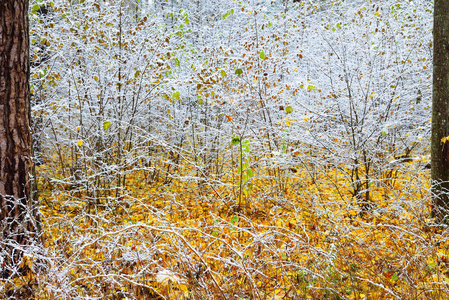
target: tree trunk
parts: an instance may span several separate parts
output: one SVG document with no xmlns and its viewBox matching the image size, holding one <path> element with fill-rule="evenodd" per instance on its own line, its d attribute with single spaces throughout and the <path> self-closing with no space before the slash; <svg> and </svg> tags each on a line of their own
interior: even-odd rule
<svg viewBox="0 0 449 300">
<path fill-rule="evenodd" d="M 29 42 L 28 19 L 28 0 L 0 0 L 0 210 L 0 276 L 5 279 L 24 275 L 26 267 L 19 267 L 24 253 L 24 249 L 31 245 L 33 239 L 30 206 L 30 193 L 29 170 L 31 160 L 30 155 L 31 136 L 30 131 L 29 76 Z"/>
<path fill-rule="evenodd" d="M 433 199 L 432 214 L 436 219 L 437 222 L 444 222 L 448 215 L 449 197 L 449 153 L 448 149 L 449 145 L 449 141 L 445 142 L 441 139 L 449 135 L 449 0 L 435 0 L 434 11 L 434 26 L 433 33 L 434 39 L 433 74 L 433 98 L 432 121 L 431 154 L 431 172 Z"/>
</svg>

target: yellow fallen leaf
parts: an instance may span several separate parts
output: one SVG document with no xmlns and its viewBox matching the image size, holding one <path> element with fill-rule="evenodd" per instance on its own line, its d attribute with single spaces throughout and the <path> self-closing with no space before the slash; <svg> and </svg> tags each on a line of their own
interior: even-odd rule
<svg viewBox="0 0 449 300">
<path fill-rule="evenodd" d="M 186 284 L 182 283 L 183 284 L 179 284 L 179 289 L 183 292 L 185 297 L 188 297 L 189 295 L 189 293 L 188 288 Z"/>
</svg>

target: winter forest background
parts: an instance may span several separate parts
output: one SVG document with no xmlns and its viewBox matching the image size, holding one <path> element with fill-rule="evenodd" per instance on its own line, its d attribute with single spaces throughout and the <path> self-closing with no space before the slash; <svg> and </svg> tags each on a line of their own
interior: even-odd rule
<svg viewBox="0 0 449 300">
<path fill-rule="evenodd" d="M 29 254 L 23 264 L 43 261 L 35 275 L 8 281 L 0 290 L 0 294 L 12 287 L 35 288 L 39 299 L 445 299 L 449 293 L 448 231 L 429 228 L 430 209 L 429 174 L 432 79 L 432 46 L 433 2 L 425 0 L 345 1 L 232 0 L 76 1 L 30 1 L 32 107 L 34 146 L 35 208 L 45 250 Z"/>
</svg>

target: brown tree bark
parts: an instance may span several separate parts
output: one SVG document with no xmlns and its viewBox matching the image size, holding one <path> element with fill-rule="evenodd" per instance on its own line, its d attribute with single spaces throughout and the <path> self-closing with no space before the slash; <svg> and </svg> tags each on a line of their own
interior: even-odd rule
<svg viewBox="0 0 449 300">
<path fill-rule="evenodd" d="M 433 98 L 432 121 L 431 152 L 431 172 L 433 199 L 432 214 L 436 219 L 437 222 L 447 222 L 447 218 L 449 205 L 449 153 L 448 149 L 449 142 L 442 142 L 442 138 L 449 136 L 449 0 L 435 0 L 434 7 L 434 27 L 433 31 L 434 41 L 433 68 Z"/>
<path fill-rule="evenodd" d="M 28 0 L 0 0 L 0 210 L 0 278 L 9 278 L 23 275 L 25 269 L 19 267 L 24 251 L 28 245 L 32 244 L 32 226 L 30 208 L 30 193 L 29 170 L 31 161 L 30 152 L 31 139 L 30 130 L 29 75 L 29 42 L 28 19 Z"/>
</svg>

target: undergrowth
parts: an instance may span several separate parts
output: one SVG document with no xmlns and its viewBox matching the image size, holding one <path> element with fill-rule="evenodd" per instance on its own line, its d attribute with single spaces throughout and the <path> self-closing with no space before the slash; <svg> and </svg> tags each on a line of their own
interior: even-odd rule
<svg viewBox="0 0 449 300">
<path fill-rule="evenodd" d="M 446 299 L 449 295 L 448 252 L 449 246 L 448 231 L 431 225 L 428 186 L 428 172 L 422 171 L 415 178 L 405 171 L 398 172 L 395 180 L 371 186 L 370 211 L 363 211 L 345 187 L 344 178 L 337 170 L 329 169 L 323 171 L 312 180 L 302 168 L 286 172 L 284 188 L 279 194 L 276 181 L 271 179 L 261 170 L 255 175 L 251 192 L 245 193 L 241 206 L 237 206 L 238 190 L 224 178 L 221 185 L 201 184 L 179 178 L 167 183 L 160 181 L 148 182 L 142 171 L 128 174 L 127 184 L 118 197 L 112 196 L 99 200 L 91 199 L 81 190 L 51 184 L 44 180 L 45 174 L 52 172 L 52 165 L 39 167 L 41 193 L 42 235 L 46 251 L 45 271 L 34 270 L 27 276 L 9 281 L 3 290 L 30 285 L 36 292 L 36 299 L 396 299 Z M 36 257 L 27 257 L 24 262 L 31 266 Z M 403 170 L 414 168 L 413 162 L 403 166 Z"/>
</svg>

